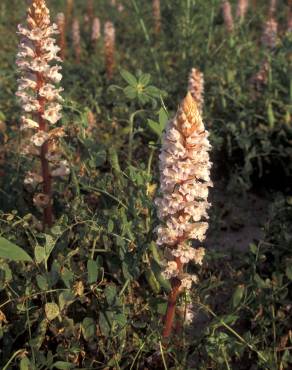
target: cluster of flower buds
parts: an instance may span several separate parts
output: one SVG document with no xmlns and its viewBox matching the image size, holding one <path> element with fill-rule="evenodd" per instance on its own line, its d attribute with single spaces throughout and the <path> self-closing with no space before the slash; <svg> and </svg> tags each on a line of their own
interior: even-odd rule
<svg viewBox="0 0 292 370">
<path fill-rule="evenodd" d="M 202 72 L 195 68 L 193 68 L 190 73 L 189 77 L 188 86 L 188 90 L 191 94 L 196 103 L 198 108 L 200 112 L 201 115 L 203 113 L 202 112 L 204 104 L 204 76 Z"/>
<path fill-rule="evenodd" d="M 231 33 L 234 29 L 234 24 L 232 12 L 232 8 L 230 2 L 227 0 L 223 0 L 222 5 L 222 9 L 225 26 L 228 32 Z"/>
<path fill-rule="evenodd" d="M 115 28 L 113 23 L 109 21 L 107 21 L 104 26 L 104 48 L 105 58 L 106 72 L 108 80 L 111 80 L 113 76 L 115 64 Z"/>
<path fill-rule="evenodd" d="M 51 177 L 50 170 L 56 171 L 62 176 L 68 174 L 69 170 L 66 160 L 61 162 L 61 153 L 55 149 L 52 152 L 52 147 L 55 147 L 57 139 L 64 134 L 62 129 L 56 128 L 51 131 L 50 126 L 55 125 L 61 118 L 61 107 L 62 98 L 60 94 L 63 89 L 54 87 L 60 82 L 62 76 L 60 72 L 61 67 L 57 65 L 50 65 L 54 61 L 61 62 L 57 54 L 60 49 L 57 45 L 53 36 L 58 33 L 56 24 L 50 24 L 50 14 L 44 0 L 33 0 L 28 10 L 27 22 L 27 26 L 18 25 L 18 29 L 21 39 L 16 63 L 21 76 L 18 82 L 18 90 L 16 94 L 20 101 L 23 111 L 23 115 L 21 118 L 21 130 L 28 130 L 33 132 L 29 137 L 29 143 L 22 148 L 24 154 L 36 156 L 40 158 L 41 166 L 41 175 L 29 172 L 26 177 L 25 184 L 43 184 L 43 194 L 34 196 L 36 199 L 45 198 L 47 202 L 34 202 L 44 208 L 44 224 L 52 225 L 51 192 Z"/>
<path fill-rule="evenodd" d="M 201 265 L 205 252 L 203 247 L 193 248 L 191 244 L 191 239 L 203 242 L 208 226 L 208 216 L 207 211 L 210 206 L 207 200 L 208 194 L 208 189 L 212 184 L 210 178 L 210 171 L 211 163 L 209 157 L 210 145 L 208 139 L 208 133 L 205 129 L 196 103 L 189 92 L 182 102 L 174 119 L 169 122 L 164 136 L 160 158 L 160 191 L 161 197 L 157 198 L 155 202 L 157 206 L 158 216 L 162 223 L 157 229 L 158 238 L 157 244 L 165 247 L 165 255 L 168 260 L 167 266 L 164 272 L 164 276 L 169 279 L 178 279 L 180 283 L 180 289 L 189 289 L 192 283 L 197 281 L 197 277 L 183 273 L 183 265 L 191 261 L 197 264 Z"/>
</svg>

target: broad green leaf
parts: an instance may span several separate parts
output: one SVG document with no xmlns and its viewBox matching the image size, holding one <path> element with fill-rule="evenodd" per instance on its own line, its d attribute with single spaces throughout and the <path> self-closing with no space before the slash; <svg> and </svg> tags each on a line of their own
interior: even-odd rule
<svg viewBox="0 0 292 370">
<path fill-rule="evenodd" d="M 38 274 L 36 277 L 36 280 L 39 288 L 43 291 L 47 290 L 48 288 L 48 282 L 46 277 L 42 275 Z"/>
<path fill-rule="evenodd" d="M 150 119 L 148 119 L 148 121 L 147 121 L 149 126 L 154 133 L 160 138 L 162 134 L 162 130 L 160 124 Z"/>
<path fill-rule="evenodd" d="M 150 96 L 155 98 L 159 98 L 161 95 L 161 91 L 157 88 L 154 86 L 149 86 L 145 88 L 145 93 L 146 93 Z"/>
<path fill-rule="evenodd" d="M 0 237 L 0 258 L 7 259 L 18 262 L 20 261 L 27 262 L 32 262 L 32 258 L 21 248 L 13 243 L 2 237 Z"/>
<path fill-rule="evenodd" d="M 54 320 L 60 313 L 60 311 L 59 307 L 56 303 L 52 302 L 50 303 L 46 303 L 45 307 L 45 311 L 47 319 L 50 321 Z"/>
<path fill-rule="evenodd" d="M 110 320 L 108 316 L 107 312 L 102 312 L 102 310 L 99 314 L 99 326 L 101 331 L 104 336 L 109 336 L 111 331 L 111 325 Z"/>
<path fill-rule="evenodd" d="M 167 113 L 164 108 L 161 108 L 159 111 L 159 121 L 161 130 L 162 132 L 165 128 L 168 121 L 168 117 Z"/>
<path fill-rule="evenodd" d="M 125 95 L 130 99 L 135 99 L 137 95 L 137 89 L 133 88 L 135 87 L 129 86 L 127 87 L 123 90 Z"/>
<path fill-rule="evenodd" d="M 151 288 L 155 294 L 158 294 L 160 290 L 160 285 L 155 276 L 152 270 L 151 269 L 147 269 L 145 272 L 145 276 L 148 283 Z"/>
<path fill-rule="evenodd" d="M 96 283 L 98 276 L 98 266 L 96 262 L 97 261 L 92 260 L 88 260 L 87 265 L 88 279 L 88 283 L 91 284 Z"/>
<path fill-rule="evenodd" d="M 149 81 L 150 83 L 151 75 L 149 74 L 143 74 L 139 77 L 139 81 L 138 83 L 144 86 L 148 85 Z"/>
<path fill-rule="evenodd" d="M 138 83 L 138 82 L 135 76 L 129 72 L 123 69 L 121 69 L 120 73 L 122 77 L 130 86 L 135 87 Z"/>
<path fill-rule="evenodd" d="M 96 326 L 95 322 L 92 318 L 86 317 L 85 317 L 83 321 L 81 326 L 82 332 L 83 335 L 85 340 L 88 341 L 94 337 L 96 333 Z"/>
<path fill-rule="evenodd" d="M 75 366 L 75 365 L 68 362 L 60 361 L 58 361 L 53 364 L 53 368 L 55 368 L 61 370 L 73 369 Z"/>
<path fill-rule="evenodd" d="M 30 370 L 31 368 L 31 364 L 29 359 L 26 356 L 22 358 L 20 362 L 20 370 Z"/>
<path fill-rule="evenodd" d="M 234 292 L 234 293 L 232 297 L 232 304 L 233 308 L 236 308 L 240 303 L 243 297 L 245 290 L 245 286 L 243 285 L 238 285 Z"/>
<path fill-rule="evenodd" d="M 46 260 L 46 252 L 45 248 L 40 246 L 36 246 L 34 250 L 35 258 L 36 263 L 39 264 Z"/>
<path fill-rule="evenodd" d="M 286 271 L 286 275 L 290 281 L 291 279 L 292 281 L 292 266 L 288 266 L 287 265 L 286 269 L 285 273 Z"/>
<path fill-rule="evenodd" d="M 108 305 L 110 306 L 114 304 L 117 296 L 117 291 L 115 286 L 114 285 L 110 285 L 106 287 L 105 291 L 105 295 Z"/>
<path fill-rule="evenodd" d="M 60 294 L 59 297 L 59 304 L 60 310 L 63 310 L 64 308 L 69 306 L 74 301 L 75 297 L 73 293 L 69 290 L 66 290 Z"/>
</svg>

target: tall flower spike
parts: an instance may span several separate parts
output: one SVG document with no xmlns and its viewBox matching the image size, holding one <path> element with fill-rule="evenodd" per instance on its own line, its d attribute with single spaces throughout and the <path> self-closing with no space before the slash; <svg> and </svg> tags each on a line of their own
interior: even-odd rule
<svg viewBox="0 0 292 370">
<path fill-rule="evenodd" d="M 234 27 L 234 23 L 232 13 L 232 8 L 230 2 L 227 0 L 223 0 L 222 5 L 223 16 L 226 29 L 230 33 L 233 31 Z"/>
<path fill-rule="evenodd" d="M 288 33 L 292 32 L 292 0 L 289 0 L 288 5 L 287 23 L 287 31 Z"/>
<path fill-rule="evenodd" d="M 161 15 L 160 4 L 160 0 L 153 0 L 152 6 L 153 14 L 154 26 L 154 30 L 157 35 L 160 33 L 161 27 Z"/>
<path fill-rule="evenodd" d="M 203 113 L 202 112 L 204 104 L 204 77 L 202 72 L 195 68 L 193 68 L 189 76 L 188 90 L 191 94 L 196 103 L 198 108 L 200 112 L 201 115 Z"/>
<path fill-rule="evenodd" d="M 269 49 L 274 49 L 277 43 L 277 39 L 278 25 L 277 21 L 273 18 L 269 18 L 265 23 L 262 38 L 261 40 L 263 45 L 264 46 Z"/>
<path fill-rule="evenodd" d="M 108 80 L 111 80 L 113 76 L 114 69 L 115 63 L 115 28 L 112 22 L 108 21 L 105 23 L 104 30 L 104 48 L 105 58 L 106 72 Z"/>
<path fill-rule="evenodd" d="M 87 0 L 87 15 L 90 20 L 92 20 L 94 16 L 94 9 L 93 0 Z"/>
<path fill-rule="evenodd" d="M 49 148 L 51 140 L 53 140 L 52 133 L 55 130 L 49 130 L 50 126 L 56 124 L 61 117 L 61 105 L 58 103 L 63 100 L 60 95 L 62 88 L 56 88 L 54 84 L 59 83 L 62 77 L 59 71 L 62 67 L 55 65 L 51 65 L 52 62 L 61 60 L 57 55 L 60 49 L 56 44 L 54 35 L 58 33 L 56 24 L 50 24 L 50 15 L 49 10 L 46 5 L 45 0 L 32 0 L 31 5 L 28 10 L 27 21 L 27 26 L 18 25 L 18 32 L 21 37 L 16 63 L 21 77 L 18 81 L 18 90 L 16 94 L 20 101 L 23 110 L 22 123 L 21 129 L 33 131 L 34 133 L 30 138 L 30 143 L 24 147 L 23 152 L 28 155 L 36 155 L 40 158 L 41 166 L 41 180 L 43 184 L 43 191 L 42 198 L 47 200 L 42 205 L 44 217 L 42 224 L 51 226 L 53 221 L 52 202 L 51 195 L 52 189 L 49 157 L 50 152 Z"/>
<path fill-rule="evenodd" d="M 60 52 L 60 56 L 62 60 L 65 60 L 66 42 L 66 21 L 64 13 L 58 13 L 56 17 L 56 22 L 58 27 L 59 33 L 59 42 Z"/>
<path fill-rule="evenodd" d="M 276 12 L 277 4 L 277 0 L 270 0 L 269 12 L 269 16 L 270 18 L 274 16 Z"/>
<path fill-rule="evenodd" d="M 74 2 L 74 0 L 67 0 L 66 13 L 66 18 L 68 22 L 69 22 L 69 21 L 71 18 L 73 10 Z"/>
<path fill-rule="evenodd" d="M 96 16 L 93 20 L 92 28 L 91 39 L 93 46 L 95 47 L 97 41 L 99 40 L 101 35 L 100 30 L 101 28 L 100 23 L 100 19 L 97 17 Z"/>
<path fill-rule="evenodd" d="M 197 240 L 197 245 L 204 241 L 208 225 L 208 216 L 207 211 L 210 206 L 207 200 L 208 196 L 208 189 L 212 184 L 210 178 L 211 163 L 209 157 L 210 145 L 208 139 L 208 133 L 205 129 L 197 105 L 189 92 L 182 102 L 174 119 L 169 122 L 163 137 L 159 166 L 160 170 L 160 196 L 155 200 L 158 216 L 162 223 L 157 229 L 157 244 L 164 247 L 165 256 L 168 261 L 163 273 L 166 278 L 170 279 L 172 287 L 168 302 L 168 306 L 163 334 L 165 338 L 170 337 L 174 317 L 177 298 L 182 290 L 191 288 L 192 283 L 197 281 L 197 276 L 185 274 L 183 270 L 184 265 L 191 261 L 200 265 L 204 256 L 204 247 L 193 248 L 190 240 Z"/>
<path fill-rule="evenodd" d="M 240 21 L 243 21 L 245 17 L 248 10 L 249 4 L 249 0 L 238 0 L 236 13 L 236 17 L 240 19 Z"/>
<path fill-rule="evenodd" d="M 80 24 L 78 19 L 76 18 L 74 18 L 72 25 L 72 35 L 73 45 L 75 56 L 76 62 L 78 63 L 80 62 L 81 54 L 81 45 L 80 28 Z"/>
</svg>

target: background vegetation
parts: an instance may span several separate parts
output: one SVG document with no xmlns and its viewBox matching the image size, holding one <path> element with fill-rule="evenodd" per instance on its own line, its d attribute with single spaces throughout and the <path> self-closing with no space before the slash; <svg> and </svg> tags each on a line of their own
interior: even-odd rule
<svg viewBox="0 0 292 370">
<path fill-rule="evenodd" d="M 291 348 L 292 210 L 291 175 L 292 151 L 292 33 L 286 33 L 287 1 L 279 0 L 277 15 L 280 30 L 275 50 L 268 50 L 261 45 L 262 28 L 268 12 L 267 1 L 257 1 L 256 11 L 251 8 L 244 22 L 237 21 L 234 32 L 229 35 L 224 26 L 219 0 L 161 0 L 162 32 L 155 35 L 150 1 L 124 0 L 124 12 L 120 12 L 106 0 L 94 1 L 94 12 L 102 21 L 112 20 L 116 28 L 116 70 L 112 82 L 106 79 L 102 38 L 94 49 L 90 40 L 91 29 L 84 19 L 86 8 L 85 0 L 75 0 L 74 15 L 81 21 L 82 39 L 81 64 L 75 64 L 70 28 L 67 35 L 68 51 L 63 67 L 64 111 L 62 122 L 66 135 L 62 143 L 70 164 L 71 175 L 68 179 L 54 184 L 55 226 L 49 231 L 40 231 L 37 214 L 32 204 L 32 196 L 23 185 L 24 175 L 31 165 L 18 151 L 20 110 L 15 97 L 17 78 L 15 63 L 17 44 L 16 26 L 25 18 L 25 3 L 18 0 L 2 0 L 0 6 L 0 129 L 1 151 L 0 174 L 0 236 L 21 247 L 24 252 L 11 255 L 15 247 L 6 242 L 7 257 L 2 249 L 0 262 L 0 365 L 1 369 L 208 369 L 288 369 L 292 364 Z M 153 199 L 158 181 L 157 162 L 162 131 L 186 91 L 188 73 L 193 66 L 201 69 L 205 77 L 205 93 L 204 121 L 211 133 L 215 189 L 211 197 L 213 203 L 205 263 L 198 273 L 201 284 L 189 294 L 181 298 L 181 308 L 192 302 L 195 313 L 194 323 L 188 324 L 183 318 L 171 343 L 166 348 L 161 342 L 161 321 L 166 308 L 166 294 L 170 287 L 160 274 L 160 253 L 156 246 L 154 229 L 157 224 Z M 259 199 L 265 205 L 260 211 L 262 221 L 255 238 L 250 239 L 248 224 Z M 257 90 L 250 81 L 265 59 L 270 63 L 266 84 Z M 64 0 L 49 0 L 52 18 L 67 8 Z M 244 246 L 239 247 L 236 238 L 229 238 L 222 248 L 222 236 L 235 231 L 240 234 L 244 230 Z M 248 207 L 248 214 L 239 199 Z"/>
</svg>

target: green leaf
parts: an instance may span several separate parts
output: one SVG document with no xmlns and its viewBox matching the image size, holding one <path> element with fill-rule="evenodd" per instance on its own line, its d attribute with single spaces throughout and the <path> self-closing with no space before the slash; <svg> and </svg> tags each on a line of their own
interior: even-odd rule
<svg viewBox="0 0 292 370">
<path fill-rule="evenodd" d="M 155 276 L 152 270 L 151 269 L 147 269 L 145 272 L 145 276 L 148 283 L 151 288 L 155 294 L 158 294 L 160 290 L 160 285 Z"/>
<path fill-rule="evenodd" d="M 161 95 L 161 91 L 157 88 L 154 86 L 149 86 L 145 88 L 145 93 L 146 93 L 150 96 L 155 98 L 159 98 Z"/>
<path fill-rule="evenodd" d="M 45 308 L 45 313 L 48 320 L 51 321 L 55 319 L 60 313 L 60 311 L 59 307 L 56 303 L 50 302 L 52 303 L 46 303 Z"/>
<path fill-rule="evenodd" d="M 164 108 L 161 108 L 159 111 L 159 120 L 161 131 L 163 131 L 166 126 L 166 125 L 168 121 L 168 117 L 167 113 Z"/>
<path fill-rule="evenodd" d="M 252 254 L 253 253 L 255 255 L 257 255 L 258 251 L 258 250 L 257 246 L 253 243 L 251 244 L 250 244 L 249 248 Z"/>
<path fill-rule="evenodd" d="M 122 77 L 130 86 L 135 87 L 137 86 L 138 82 L 135 76 L 129 72 L 123 69 L 121 69 L 120 73 Z"/>
<path fill-rule="evenodd" d="M 287 265 L 286 269 L 285 273 L 286 271 L 286 275 L 290 281 L 291 279 L 292 281 L 292 266 L 288 266 Z"/>
<path fill-rule="evenodd" d="M 28 262 L 32 262 L 32 258 L 21 248 L 13 243 L 2 237 L 0 237 L 0 258 L 7 259 L 18 262 L 21 261 Z"/>
<path fill-rule="evenodd" d="M 101 331 L 104 336 L 109 336 L 111 331 L 111 326 L 110 319 L 107 312 L 102 312 L 102 310 L 99 314 L 99 326 Z"/>
<path fill-rule="evenodd" d="M 160 138 L 162 134 L 163 129 L 162 131 L 160 124 L 150 119 L 147 120 L 149 126 L 154 133 Z"/>
<path fill-rule="evenodd" d="M 45 236 L 46 240 L 45 250 L 46 258 L 46 262 L 49 259 L 50 255 L 52 252 L 56 244 L 56 239 L 55 239 L 50 235 L 46 234 Z"/>
<path fill-rule="evenodd" d="M 240 303 L 243 297 L 245 290 L 245 286 L 243 285 L 238 285 L 232 297 L 232 304 L 233 308 L 236 308 Z"/>
<path fill-rule="evenodd" d="M 53 366 L 54 367 L 57 369 L 63 370 L 72 369 L 76 366 L 75 365 L 68 362 L 60 361 L 58 361 L 54 363 Z"/>
<path fill-rule="evenodd" d="M 20 370 L 30 370 L 32 368 L 31 365 L 30 361 L 26 356 L 22 358 L 20 362 Z"/>
<path fill-rule="evenodd" d="M 38 274 L 36 277 L 36 280 L 39 288 L 44 291 L 48 289 L 48 282 L 46 277 L 42 275 Z"/>
<path fill-rule="evenodd" d="M 46 252 L 45 248 L 40 246 L 36 246 L 34 250 L 35 260 L 37 264 L 39 264 L 43 262 L 44 260 L 45 262 L 46 256 Z"/>
<path fill-rule="evenodd" d="M 59 295 L 59 304 L 60 310 L 62 310 L 66 307 L 67 307 L 72 303 L 73 303 L 75 297 L 73 293 L 71 291 L 67 290 L 63 292 Z"/>
<path fill-rule="evenodd" d="M 92 318 L 86 317 L 85 317 L 81 325 L 82 334 L 83 334 L 85 340 L 88 341 L 94 337 L 96 333 L 96 326 L 95 322 Z"/>
<path fill-rule="evenodd" d="M 98 276 L 98 266 L 96 262 L 97 261 L 92 260 L 88 260 L 87 265 L 88 279 L 88 283 L 91 284 L 96 283 Z"/>
<path fill-rule="evenodd" d="M 123 90 L 125 95 L 126 95 L 127 98 L 131 99 L 131 100 L 136 98 L 137 94 L 137 89 L 133 87 L 129 86 L 127 87 Z"/>
<path fill-rule="evenodd" d="M 108 285 L 105 290 L 105 294 L 108 305 L 110 305 L 110 306 L 114 304 L 117 296 L 117 291 L 115 286 L 113 285 Z"/>
<path fill-rule="evenodd" d="M 98 151 L 95 154 L 95 166 L 98 167 L 102 166 L 102 165 L 106 162 L 107 156 L 106 150 L 102 149 Z"/>
<path fill-rule="evenodd" d="M 150 83 L 151 75 L 149 74 L 142 74 L 139 79 L 138 85 L 139 84 L 144 86 L 148 85 L 149 81 Z"/>
</svg>

